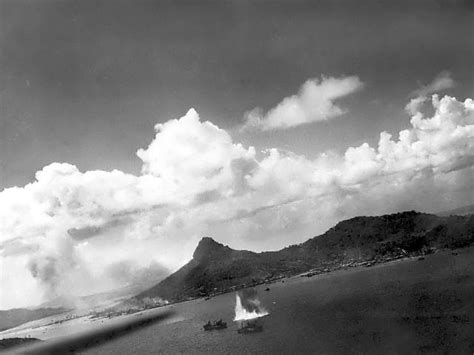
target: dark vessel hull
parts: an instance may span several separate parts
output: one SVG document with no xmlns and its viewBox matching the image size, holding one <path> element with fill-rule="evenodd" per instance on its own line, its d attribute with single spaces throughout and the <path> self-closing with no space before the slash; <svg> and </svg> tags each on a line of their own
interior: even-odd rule
<svg viewBox="0 0 474 355">
<path fill-rule="evenodd" d="M 246 334 L 253 333 L 262 332 L 263 330 L 263 326 L 255 326 L 251 327 L 246 327 L 238 329 L 238 333 L 242 334 Z"/>
<path fill-rule="evenodd" d="M 219 325 L 207 325 L 207 324 L 203 326 L 204 330 L 207 331 L 215 330 L 219 330 L 227 328 L 227 324 L 225 323 L 223 323 Z"/>
</svg>

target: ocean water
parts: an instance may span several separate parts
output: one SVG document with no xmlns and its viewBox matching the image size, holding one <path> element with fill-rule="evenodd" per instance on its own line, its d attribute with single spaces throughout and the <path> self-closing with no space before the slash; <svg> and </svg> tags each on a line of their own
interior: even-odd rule
<svg viewBox="0 0 474 355">
<path fill-rule="evenodd" d="M 270 313 L 258 320 L 264 327 L 263 332 L 252 334 L 237 334 L 238 323 L 233 321 L 236 298 L 233 292 L 205 300 L 201 299 L 166 307 L 175 310 L 175 315 L 165 323 L 155 324 L 83 352 L 89 354 L 192 354 L 196 353 L 219 354 L 345 354 L 465 353 L 472 354 L 474 347 L 474 248 L 462 250 L 457 257 L 448 252 L 427 257 L 423 260 L 411 259 L 373 267 L 348 270 L 307 278 L 295 277 L 282 282 L 257 287 L 262 306 Z M 209 320 L 221 319 L 227 322 L 228 329 L 204 332 L 202 326 Z M 263 291 L 268 286 L 271 291 Z"/>
</svg>

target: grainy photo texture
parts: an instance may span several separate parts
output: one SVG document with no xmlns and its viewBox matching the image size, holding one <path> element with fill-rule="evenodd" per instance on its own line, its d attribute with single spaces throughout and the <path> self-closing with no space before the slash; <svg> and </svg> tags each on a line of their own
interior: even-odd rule
<svg viewBox="0 0 474 355">
<path fill-rule="evenodd" d="M 474 2 L 466 0 L 81 0 L 0 0 L 0 353 L 45 354 L 474 354 Z"/>
</svg>

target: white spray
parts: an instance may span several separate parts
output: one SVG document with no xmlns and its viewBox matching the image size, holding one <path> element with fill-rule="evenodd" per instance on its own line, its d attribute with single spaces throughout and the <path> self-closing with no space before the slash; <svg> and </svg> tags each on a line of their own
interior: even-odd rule
<svg viewBox="0 0 474 355">
<path fill-rule="evenodd" d="M 269 314 L 264 308 L 260 306 L 260 302 L 257 298 L 247 299 L 246 302 L 251 304 L 253 310 L 248 310 L 243 306 L 241 298 L 238 293 L 236 295 L 235 316 L 234 321 L 238 321 L 247 320 L 253 319 L 265 316 Z"/>
</svg>

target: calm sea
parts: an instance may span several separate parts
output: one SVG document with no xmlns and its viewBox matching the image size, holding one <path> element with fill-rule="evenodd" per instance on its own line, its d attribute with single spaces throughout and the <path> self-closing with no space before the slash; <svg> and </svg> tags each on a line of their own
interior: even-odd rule
<svg viewBox="0 0 474 355">
<path fill-rule="evenodd" d="M 360 354 L 447 353 L 472 354 L 474 350 L 474 249 L 467 249 L 454 256 L 450 252 L 430 256 L 422 260 L 412 259 L 373 267 L 343 271 L 307 278 L 295 278 L 269 285 L 270 291 L 264 291 L 267 285 L 257 288 L 263 306 L 270 314 L 259 321 L 264 327 L 263 332 L 252 334 L 237 334 L 238 325 L 234 321 L 235 293 L 230 293 L 207 300 L 198 300 L 170 306 L 177 313 L 168 324 L 156 324 L 97 347 L 87 350 L 91 354 L 173 354 L 177 353 L 254 354 Z M 216 331 L 203 331 L 202 326 L 209 320 L 216 320 L 221 318 L 228 323 L 228 329 Z"/>
</svg>

